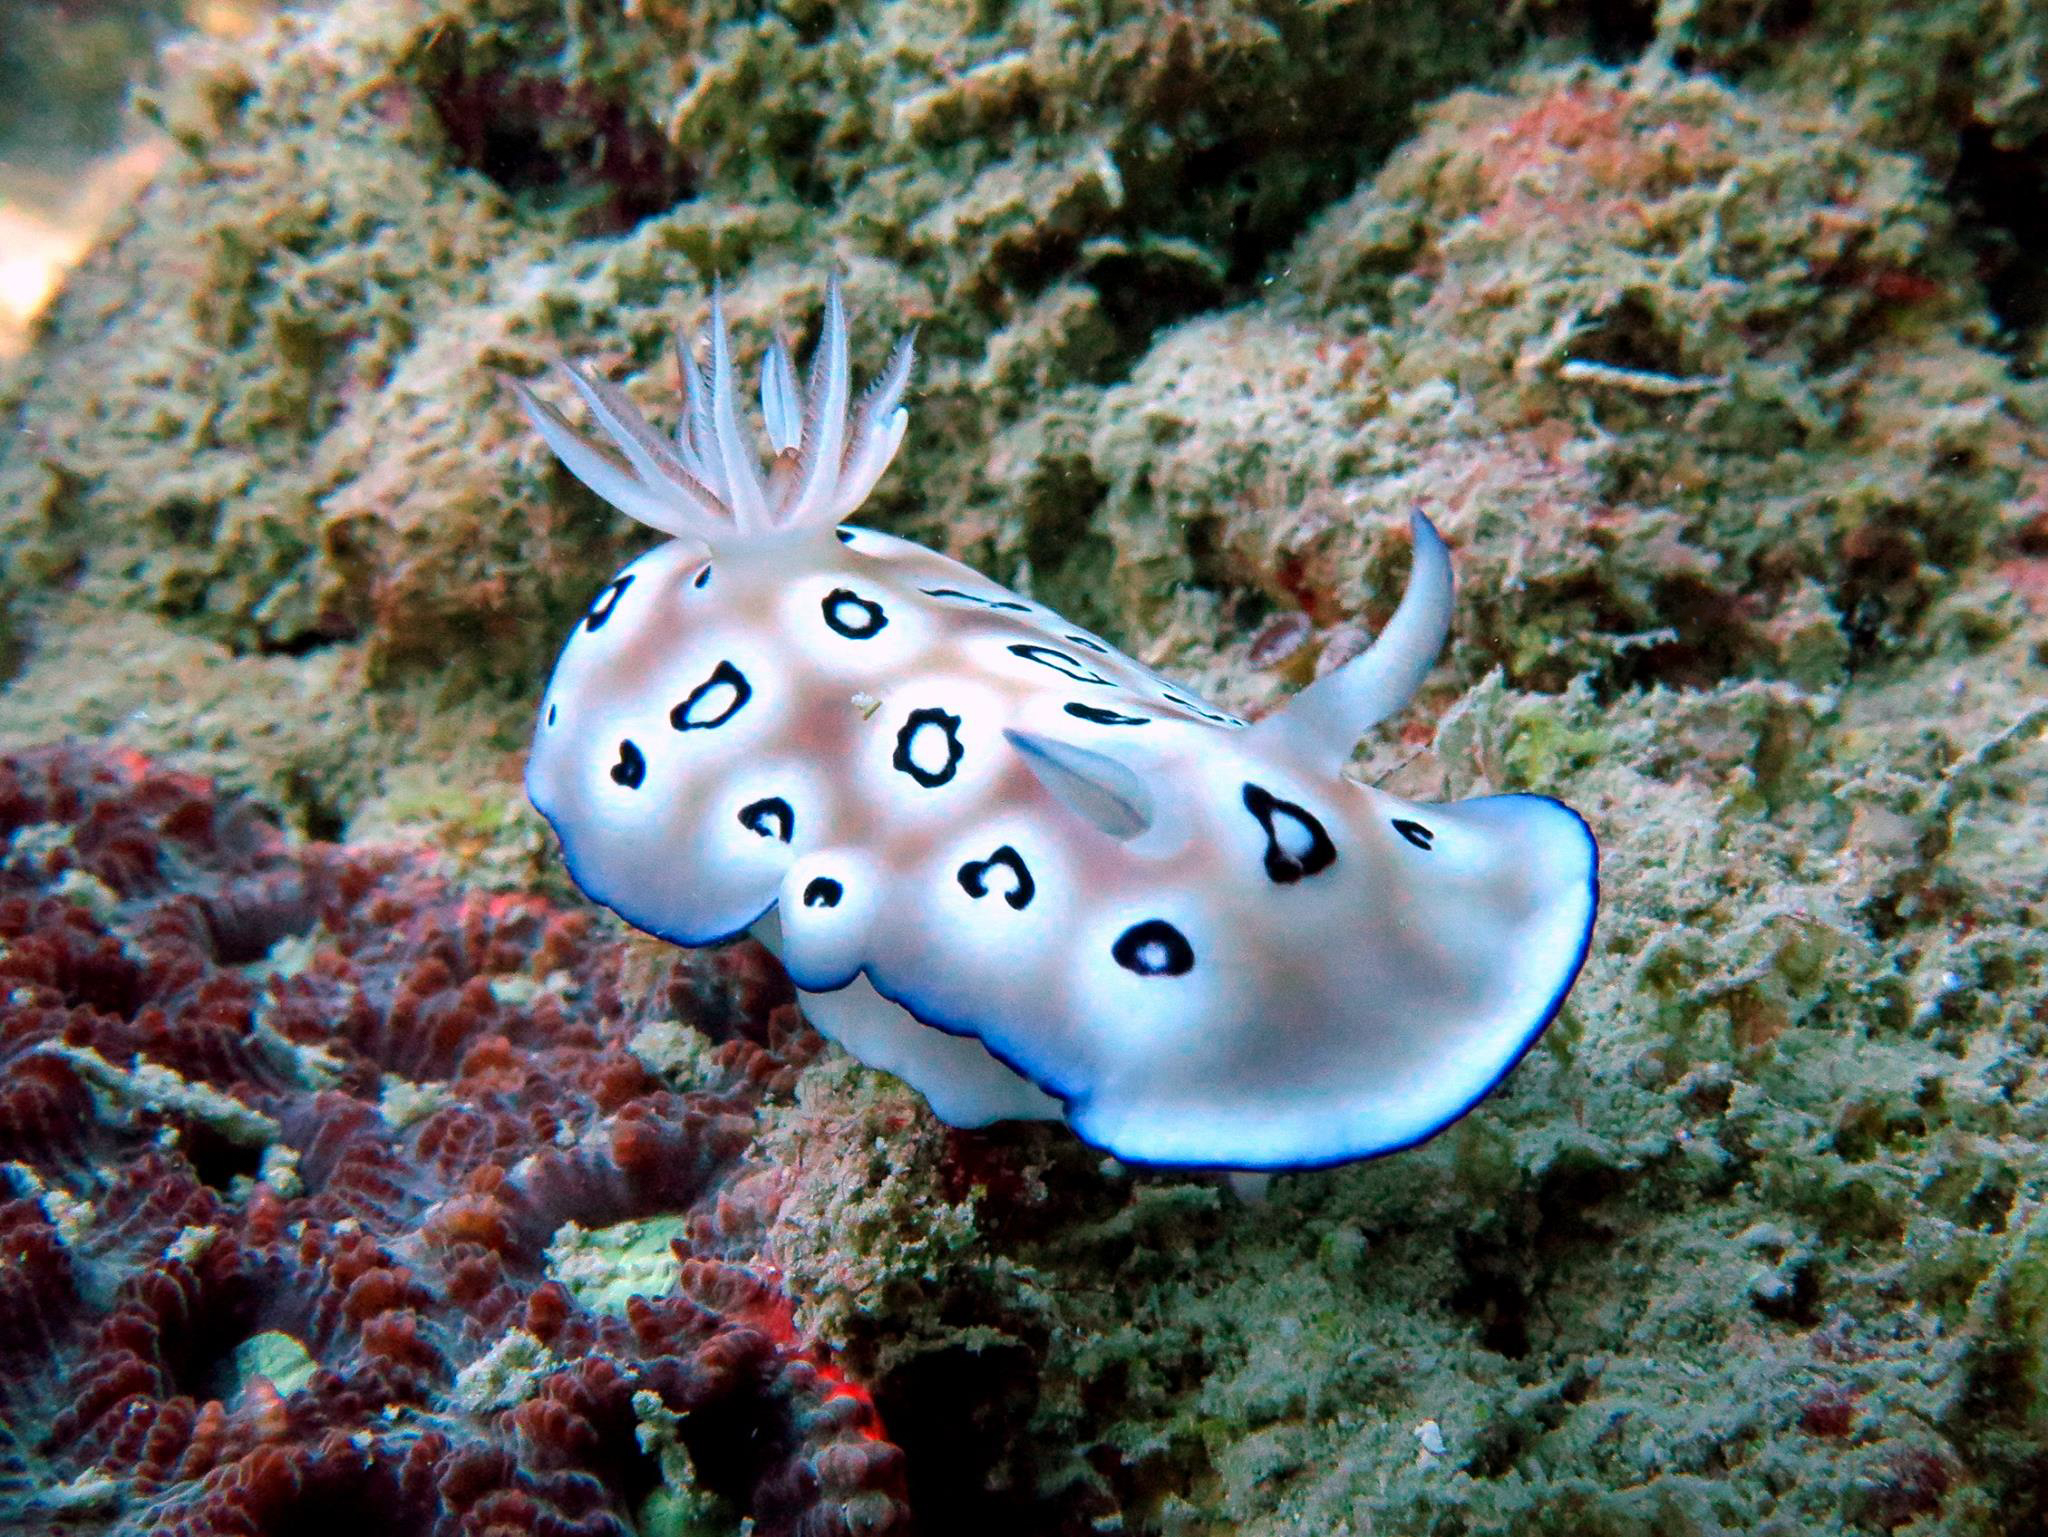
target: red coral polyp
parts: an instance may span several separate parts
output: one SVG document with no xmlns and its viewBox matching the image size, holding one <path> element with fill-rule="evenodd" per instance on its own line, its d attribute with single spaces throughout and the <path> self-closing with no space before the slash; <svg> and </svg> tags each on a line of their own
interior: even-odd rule
<svg viewBox="0 0 2048 1537">
<path fill-rule="evenodd" d="M 903 1469 L 865 1392 L 817 1362 L 791 1326 L 792 1304 L 756 1251 L 761 1224 L 720 1217 L 760 1202 L 763 1176 L 742 1170 L 764 1096 L 784 1092 L 816 1048 L 769 964 L 745 951 L 669 958 L 656 976 L 590 921 L 535 897 L 462 893 L 406 852 L 292 844 L 253 807 L 134 755 L 60 746 L 0 759 L 0 998 L 0 1158 L 13 1164 L 0 1200 L 0 1410 L 37 1471 L 14 1505 L 35 1524 L 79 1525 L 59 1512 L 57 1486 L 110 1480 L 89 1524 L 120 1532 L 282 1534 L 312 1526 L 440 1537 L 624 1535 L 660 1471 L 641 1443 L 634 1395 L 650 1391 L 675 1415 L 701 1485 L 732 1500 L 763 1535 L 907 1532 Z M 545 1271 L 546 1247 L 569 1219 L 589 1228 L 651 1215 L 684 1217 L 671 1293 L 629 1301 L 623 1318 L 593 1311 Z M 716 1039 L 716 1085 L 675 1093 L 625 1049 L 642 1023 L 681 1016 Z M 518 1328 L 543 1348 L 510 1386 L 481 1394 L 463 1383 Z M 406 1082 L 425 1113 L 387 1112 Z"/>
</svg>

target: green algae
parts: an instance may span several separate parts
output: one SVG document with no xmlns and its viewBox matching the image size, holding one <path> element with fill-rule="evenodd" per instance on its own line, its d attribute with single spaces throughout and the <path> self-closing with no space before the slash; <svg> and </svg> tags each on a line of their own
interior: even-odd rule
<svg viewBox="0 0 2048 1537">
<path fill-rule="evenodd" d="M 266 1379 L 278 1395 L 288 1396 L 308 1384 L 318 1367 L 303 1342 L 291 1334 L 272 1330 L 252 1335 L 236 1346 L 233 1357 L 233 1371 L 237 1383 L 244 1388 L 259 1377 Z"/>
<path fill-rule="evenodd" d="M 766 1118 L 758 1156 L 770 1169 L 807 1170 L 806 1178 L 784 1181 L 770 1227 L 770 1246 L 790 1283 L 800 1331 L 837 1344 L 892 1326 L 895 1319 L 917 1314 L 934 1287 L 985 1261 L 969 1202 L 948 1198 L 937 1188 L 944 1144 L 921 1115 L 914 1095 L 896 1080 L 841 1058 L 812 1068 L 799 1083 L 795 1104 Z M 912 1332 L 923 1342 L 930 1337 L 929 1321 Z M 900 1337 L 881 1347 L 915 1349 Z M 942 1333 L 949 1349 L 960 1341 L 949 1329 Z"/>
<path fill-rule="evenodd" d="M 1395 594 L 1402 512 L 1419 503 L 1466 549 L 1460 647 L 1470 677 L 1489 664 L 1548 691 L 1576 678 L 1694 683 L 1753 668 L 1814 685 L 1902 642 L 1957 568 L 2000 531 L 2022 484 L 2044 400 L 1982 345 L 1989 321 L 1949 297 L 1961 282 L 1930 192 L 1906 161 L 1863 146 L 1841 120 L 1771 113 L 1712 84 L 1648 71 L 1624 78 L 1578 72 L 1533 77 L 1511 94 L 1452 97 L 1370 185 L 1320 217 L 1260 304 L 1175 331 L 1107 398 L 1093 452 L 1131 606 L 1189 585 L 1244 589 L 1329 627 L 1351 617 L 1338 593 Z"/>
<path fill-rule="evenodd" d="M 1665 4 L 1637 68 L 1512 62 L 1514 35 L 1382 7 L 1110 7 L 1087 26 L 1058 8 L 617 9 L 352 2 L 206 63 L 153 104 L 182 155 L 61 302 L 35 358 L 0 388 L 7 611 L 23 668 L 0 702 L 6 734 L 106 733 L 260 788 L 311 830 L 428 839 L 486 885 L 554 879 L 544 831 L 517 807 L 518 750 L 549 649 L 633 535 L 552 467 L 483 373 L 593 353 L 659 421 L 672 412 L 660 348 L 721 273 L 745 352 L 814 313 L 827 259 L 845 265 L 861 357 L 916 321 L 925 353 L 910 441 L 872 516 L 985 564 L 1248 711 L 1351 655 L 1399 595 L 1408 508 L 1425 507 L 1456 543 L 1462 595 L 1454 645 L 1412 717 L 1364 747 L 1359 772 L 1418 798 L 1535 789 L 1581 808 L 1602 836 L 1605 914 L 1572 1002 L 1502 1091 L 1435 1143 L 1379 1164 L 1283 1179 L 1255 1206 L 1202 1181 L 1115 1169 L 1053 1128 L 947 1134 L 901 1086 L 829 1055 L 772 1109 L 745 1179 L 808 1334 L 874 1387 L 933 1527 L 1162 1533 L 1993 1533 L 2043 1520 L 2044 1098 L 2048 473 L 2025 290 L 1983 255 L 2020 217 L 1970 189 L 2039 163 L 2038 19 L 2023 7 L 1818 5 L 1794 37 L 1755 7 Z M 557 1238 L 550 1269 L 611 1308 L 674 1283 L 670 1218 Z M 663 1477 L 644 1528 L 721 1531 L 670 1417 L 636 1406 Z M 643 1029 L 633 1050 L 680 1085 L 712 1073 L 704 1040 L 672 1022 Z M 522 1347 L 509 1343 L 479 1402 L 516 1400 Z M 434 1103 L 394 1087 L 395 1120 Z"/>
<path fill-rule="evenodd" d="M 146 1113 L 169 1112 L 183 1117 L 232 1144 L 261 1149 L 275 1142 L 280 1135 L 277 1120 L 203 1081 L 189 1080 L 163 1065 L 144 1061 L 128 1067 L 108 1061 L 92 1048 L 60 1045 L 43 1048 L 76 1068 L 109 1119 L 120 1123 Z"/>
<path fill-rule="evenodd" d="M 662 1018 L 638 1029 L 628 1043 L 628 1049 L 649 1071 L 657 1074 L 678 1089 L 687 1090 L 705 1087 L 717 1081 L 719 1070 L 716 1065 L 713 1044 L 698 1030 L 680 1020 Z"/>
<path fill-rule="evenodd" d="M 452 1388 L 455 1404 L 473 1413 L 509 1408 L 527 1399 L 538 1380 L 561 1366 L 561 1360 L 543 1342 L 526 1330 L 510 1329 L 485 1352 L 458 1373 Z"/>
<path fill-rule="evenodd" d="M 570 1221 L 553 1236 L 546 1254 L 548 1273 L 587 1308 L 623 1317 L 630 1297 L 663 1295 L 673 1289 L 679 1264 L 671 1245 L 688 1236 L 688 1219 L 668 1216 L 628 1221 L 589 1231 Z"/>
<path fill-rule="evenodd" d="M 633 1395 L 637 1439 L 643 1451 L 654 1459 L 660 1471 L 660 1485 L 647 1496 L 638 1514 L 638 1530 L 648 1537 L 723 1537 L 748 1530 L 749 1523 L 732 1509 L 730 1502 L 702 1488 L 681 1432 L 683 1420 L 652 1391 L 642 1389 Z"/>
</svg>

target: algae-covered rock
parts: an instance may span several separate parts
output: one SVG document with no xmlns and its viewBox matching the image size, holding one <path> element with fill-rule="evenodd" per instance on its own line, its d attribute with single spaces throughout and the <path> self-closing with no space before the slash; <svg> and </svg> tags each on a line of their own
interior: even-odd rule
<svg viewBox="0 0 2048 1537">
<path fill-rule="evenodd" d="M 1452 97 L 1369 185 L 1319 218 L 1260 305 L 1180 328 L 1106 399 L 1092 454 L 1132 595 L 1234 584 L 1326 627 L 1359 617 L 1342 595 L 1371 592 L 1379 621 L 1397 590 L 1403 510 L 1421 505 L 1467 550 L 1461 632 L 1469 677 L 1498 664 L 1515 681 L 1555 690 L 1571 679 L 1697 684 L 1756 670 L 1827 684 L 1854 660 L 1904 645 L 1935 598 L 2002 533 L 2029 466 L 2041 404 L 1984 344 L 1991 328 L 1943 231 L 1940 207 L 1909 161 L 1868 148 L 1838 119 L 1768 108 L 1713 84 L 1649 70 L 1627 78 L 1573 73 L 1532 77 L 1510 92 Z"/>
<path fill-rule="evenodd" d="M 1811 5 L 1725 3 L 1721 0 L 1660 0 L 1655 21 L 1659 47 L 1687 67 L 1713 69 L 1755 87 L 1831 104 L 1853 116 L 1859 132 L 1874 143 L 1912 151 L 1941 183 L 1996 315 L 2009 329 L 2016 350 L 2038 367 L 2048 336 L 2048 286 L 2038 256 L 2048 218 L 2040 193 L 2048 164 L 2048 11 L 2028 0 L 1947 0 L 1943 3 L 1890 5 L 1868 0 L 1824 0 Z"/>
<path fill-rule="evenodd" d="M 1055 1128 L 946 1132 L 902 1086 L 828 1054 L 775 1103 L 707 1234 L 761 1255 L 791 1296 L 790 1327 L 875 1396 L 927 1531 L 1154 1533 L 2004 1533 L 2048 1523 L 2041 1453 L 2048 845 L 2048 419 L 2026 286 L 1993 248 L 2027 229 L 2021 199 L 1986 192 L 2040 164 L 2037 20 L 2026 7 L 1776 7 L 1551 8 L 1539 40 L 1473 5 L 683 6 L 345 0 L 241 48 L 195 55 L 146 105 L 178 150 L 130 220 L 71 282 L 31 358 L 0 386 L 5 613 L 21 669 L 0 699 L 0 734 L 105 734 L 261 787 L 311 831 L 430 841 L 464 880 L 503 890 L 563 879 L 518 794 L 519 748 L 539 671 L 576 609 L 639 536 L 554 468 L 489 377 L 585 355 L 668 421 L 667 331 L 697 324 L 718 277 L 746 354 L 814 316 L 829 267 L 844 269 L 861 358 L 915 323 L 923 356 L 906 450 L 866 517 L 973 558 L 1253 715 L 1361 648 L 1398 596 L 1414 506 L 1453 541 L 1461 590 L 1453 644 L 1415 712 L 1366 745 L 1357 772 L 1420 799 L 1534 788 L 1582 809 L 1603 841 L 1603 918 L 1572 1002 L 1500 1093 L 1436 1142 L 1377 1164 L 1283 1178 L 1255 1205 L 1201 1179 L 1114 1168 Z M 555 1239 L 555 1279 L 607 1317 L 672 1283 L 675 1216 Z M 686 1422 L 638 1406 L 649 1529 L 708 1529 L 731 1516 Z M 668 1010 L 631 1038 L 638 1061 L 684 1088 L 714 1051 Z M 511 1402 L 532 1362 L 508 1345 L 477 1392 Z"/>
<path fill-rule="evenodd" d="M 863 352 L 906 322 L 920 324 L 926 361 L 918 435 L 876 513 L 961 549 L 987 543 L 995 505 L 964 519 L 989 436 L 1038 393 L 1074 378 L 1113 378 L 1158 328 L 1244 278 L 1397 135 L 1411 105 L 1506 58 L 1517 33 L 1463 0 L 1429 38 L 1381 8 L 1231 5 L 1162 14 L 1128 3 L 1091 18 L 1035 4 L 982 14 L 906 4 L 826 10 L 348 1 L 281 21 L 256 47 L 189 47 L 181 69 L 143 104 L 177 149 L 125 228 L 71 280 L 33 357 L 0 392 L 0 528 L 14 553 L 8 584 L 65 633 L 112 608 L 236 658 L 350 653 L 373 683 L 485 698 L 515 720 L 568 618 L 635 537 L 552 467 L 490 371 L 533 372 L 561 350 L 592 357 L 666 412 L 668 332 L 701 321 L 706 290 L 721 275 L 747 347 L 815 307 L 827 269 L 844 265 Z M 205 728 L 170 703 L 128 733 L 151 746 L 201 746 Z M 357 771 L 339 799 L 350 807 L 371 788 Z"/>
</svg>

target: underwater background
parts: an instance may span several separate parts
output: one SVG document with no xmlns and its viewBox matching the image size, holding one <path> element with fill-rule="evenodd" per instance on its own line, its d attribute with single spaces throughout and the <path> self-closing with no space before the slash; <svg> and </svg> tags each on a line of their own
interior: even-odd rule
<svg viewBox="0 0 2048 1537">
<path fill-rule="evenodd" d="M 10 0 L 0 29 L 0 1529 L 83 1533 L 784 1534 L 1979 1534 L 2048 1532 L 2048 383 L 2048 9 L 2025 1 L 1102 0 L 1096 4 L 353 0 L 305 9 Z M 1418 800 L 1531 788 L 1579 807 L 1603 843 L 1603 914 L 1570 1003 L 1503 1088 L 1432 1143 L 1377 1162 L 1284 1177 L 1249 1204 L 1209 1178 L 1116 1167 L 1056 1125 L 950 1131 L 907 1088 L 817 1040 L 764 951 L 677 952 L 581 899 L 519 783 L 534 706 L 560 636 L 644 535 L 559 471 L 491 374 L 586 357 L 671 423 L 670 329 L 699 326 L 716 276 L 749 361 L 776 324 L 812 324 L 832 269 L 844 272 L 860 372 L 918 327 L 909 438 L 861 519 L 974 563 L 1249 717 L 1358 652 L 1398 599 L 1416 506 L 1458 552 L 1454 639 L 1416 709 L 1364 749 L 1353 772 Z"/>
</svg>

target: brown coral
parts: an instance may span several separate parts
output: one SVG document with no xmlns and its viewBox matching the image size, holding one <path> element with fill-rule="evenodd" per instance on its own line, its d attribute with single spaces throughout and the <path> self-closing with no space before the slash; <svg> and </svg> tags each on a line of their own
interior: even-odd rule
<svg viewBox="0 0 2048 1537">
<path fill-rule="evenodd" d="M 460 895 L 403 854 L 292 846 L 249 807 L 134 757 L 58 748 L 0 760 L 0 929 L 7 1008 L 0 1034 L 0 1145 L 17 1191 L 0 1209 L 0 1395 L 16 1437 L 14 1513 L 67 1526 L 197 1534 L 331 1529 L 594 1537 L 628 1530 L 661 1475 L 643 1441 L 648 1414 L 672 1415 L 700 1486 L 752 1516 L 760 1532 L 817 1534 L 903 1530 L 902 1468 L 866 1396 L 796 1339 L 788 1300 L 752 1245 L 761 1226 L 726 1201 L 758 1107 L 816 1045 L 741 963 L 677 962 L 629 987 L 627 947 L 536 898 Z M 592 1228 L 660 1213 L 681 1216 L 673 1291 L 596 1313 L 547 1275 L 545 1249 L 566 1220 Z M 677 1009 L 720 1035 L 713 1085 L 672 1091 L 625 1047 L 640 1023 Z M 520 1391 L 503 1395 L 477 1385 L 513 1330 L 533 1351 Z M 258 1371 L 249 1351 L 283 1341 L 305 1369 Z M 423 1096 L 426 1114 L 401 1113 L 393 1085 Z"/>
</svg>

